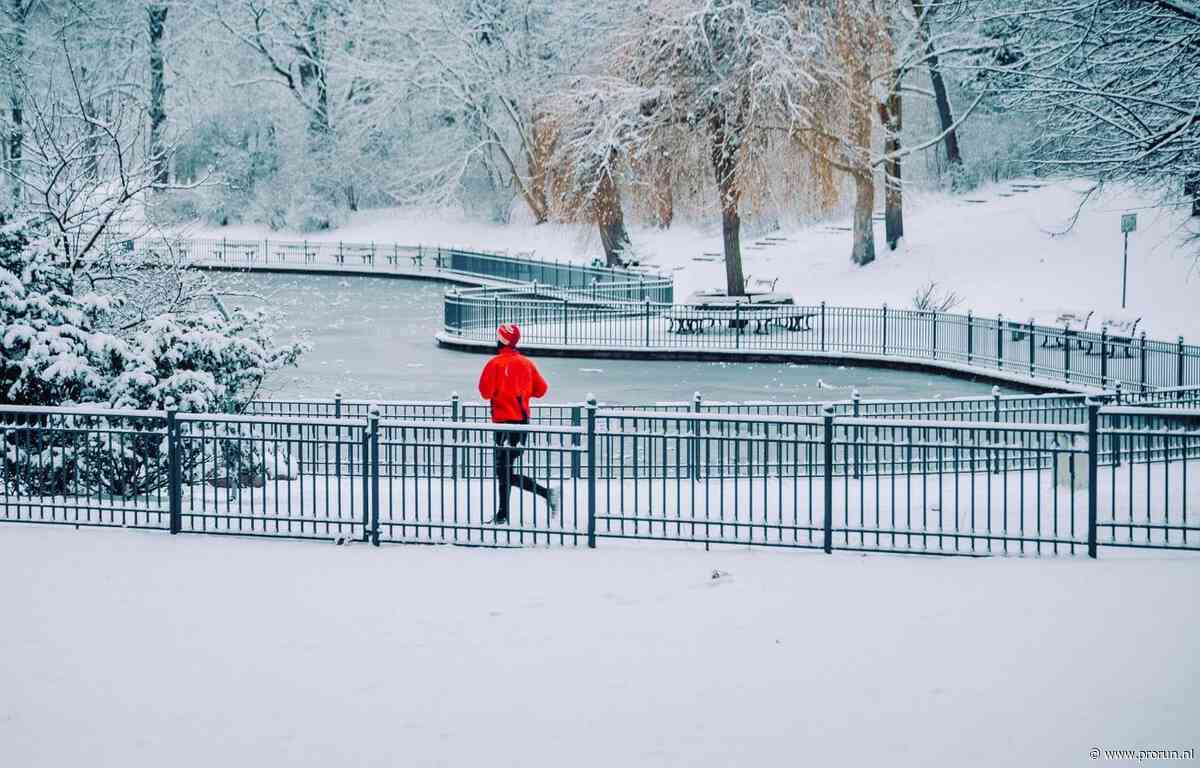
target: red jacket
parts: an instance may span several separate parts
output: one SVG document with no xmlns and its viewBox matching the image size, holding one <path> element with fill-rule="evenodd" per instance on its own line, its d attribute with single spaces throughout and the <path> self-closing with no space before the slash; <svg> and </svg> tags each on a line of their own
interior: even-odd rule
<svg viewBox="0 0 1200 768">
<path fill-rule="evenodd" d="M 493 423 L 525 423 L 530 419 L 530 399 L 543 397 L 547 391 L 547 384 L 532 361 L 513 348 L 505 346 L 483 368 L 479 383 L 479 392 L 482 398 L 491 402 L 492 419 Z"/>
</svg>

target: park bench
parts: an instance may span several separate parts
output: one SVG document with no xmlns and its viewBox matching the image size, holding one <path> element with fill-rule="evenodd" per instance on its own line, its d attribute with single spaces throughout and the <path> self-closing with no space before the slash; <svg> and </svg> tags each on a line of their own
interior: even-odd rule
<svg viewBox="0 0 1200 768">
<path fill-rule="evenodd" d="M 257 243 L 246 245 L 219 244 L 214 246 L 213 254 L 217 260 L 222 262 L 235 261 L 240 257 L 250 264 L 256 262 L 260 251 Z"/>
<path fill-rule="evenodd" d="M 362 265 L 374 265 L 376 250 L 374 244 L 367 245 L 345 244 L 339 243 L 337 256 L 339 264 L 345 264 L 347 258 L 356 258 L 360 259 Z"/>
<path fill-rule="evenodd" d="M 302 261 L 305 265 L 317 262 L 318 251 L 315 245 L 310 245 L 307 243 L 289 243 L 277 246 L 275 253 L 277 260 L 282 263 L 287 263 L 293 261 Z"/>
<path fill-rule="evenodd" d="M 668 320 L 670 332 L 680 334 L 702 334 L 706 328 L 714 327 L 719 323 L 727 323 L 732 328 L 746 328 L 752 326 L 752 333 L 762 335 L 769 333 L 774 324 L 788 331 L 811 331 L 810 319 L 818 313 L 779 305 L 761 305 L 748 304 L 738 307 L 675 307 L 662 315 Z"/>
<path fill-rule="evenodd" d="M 1052 322 L 1039 324 L 1062 329 L 1062 333 L 1058 335 L 1048 333 L 1043 336 L 1042 347 L 1052 346 L 1064 347 L 1074 342 L 1077 348 L 1090 348 L 1090 343 L 1079 339 L 1079 335 L 1087 331 L 1094 310 L 1090 310 L 1086 314 L 1081 311 L 1070 310 L 1057 313 Z"/>
<path fill-rule="evenodd" d="M 1101 331 L 1105 334 L 1107 341 L 1111 346 L 1105 352 L 1110 355 L 1119 347 L 1123 347 L 1127 356 L 1132 356 L 1132 347 L 1137 328 L 1141 318 L 1127 313 L 1114 312 L 1103 315 L 1100 322 Z M 1089 342 L 1088 352 L 1092 352 L 1092 347 Z"/>
</svg>

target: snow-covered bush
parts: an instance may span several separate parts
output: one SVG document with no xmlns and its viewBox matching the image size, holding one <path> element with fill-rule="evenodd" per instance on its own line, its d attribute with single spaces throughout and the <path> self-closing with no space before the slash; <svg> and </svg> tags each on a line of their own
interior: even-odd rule
<svg viewBox="0 0 1200 768">
<path fill-rule="evenodd" d="M 94 286 L 107 283 L 72 271 L 31 228 L 18 224 L 0 228 L 0 403 L 53 406 L 93 403 L 115 408 L 162 409 L 169 403 L 190 412 L 241 412 L 254 397 L 270 372 L 295 363 L 305 347 L 301 344 L 275 344 L 265 313 L 211 309 L 162 313 L 130 324 L 126 293 L 105 293 Z M 104 427 L 123 431 L 116 441 L 86 421 L 51 430 L 35 429 L 9 435 L 4 461 L 27 470 L 36 466 L 40 473 L 17 473 L 46 493 L 61 492 L 71 477 L 101 492 L 124 496 L 147 492 L 163 482 L 162 462 L 166 459 L 158 421 L 132 418 L 124 425 L 108 419 Z"/>
</svg>

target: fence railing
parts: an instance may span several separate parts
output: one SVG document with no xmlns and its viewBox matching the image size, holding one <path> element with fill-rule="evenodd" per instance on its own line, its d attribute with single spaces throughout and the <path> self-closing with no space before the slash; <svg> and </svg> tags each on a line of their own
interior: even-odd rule
<svg viewBox="0 0 1200 768">
<path fill-rule="evenodd" d="M 378 272 L 396 272 L 402 269 L 437 271 L 511 284 L 527 294 L 534 284 L 576 296 L 591 295 L 602 301 L 645 299 L 670 303 L 673 297 L 671 278 L 647 272 L 537 259 L 531 255 L 480 251 L 440 246 L 414 245 L 371 241 L 367 242 L 212 238 L 127 238 L 114 234 L 109 240 L 109 247 L 115 251 L 162 251 L 199 264 L 235 267 L 286 267 L 300 269 L 352 268 L 357 271 Z"/>
<path fill-rule="evenodd" d="M 741 304 L 722 309 L 677 305 L 648 298 L 641 301 L 586 301 L 583 297 L 534 295 L 510 290 L 477 289 L 447 293 L 444 302 L 444 324 L 446 337 L 489 341 L 498 323 L 521 323 L 523 339 L 530 345 L 635 350 L 690 350 L 700 352 L 801 353 L 914 361 L 949 368 L 992 372 L 1031 381 L 1108 389 L 1120 384 L 1129 392 L 1200 384 L 1200 346 L 1151 340 L 1143 333 L 1135 337 L 1083 332 L 994 317 L 880 308 L 837 307 L 825 304 L 776 306 Z"/>
<path fill-rule="evenodd" d="M 841 415 L 829 407 L 818 416 L 599 407 L 591 400 L 580 414 L 529 425 L 498 425 L 452 413 L 452 418 L 387 418 L 376 408 L 363 417 L 220 415 L 90 409 L 0 408 L 0 446 L 4 450 L 0 522 L 139 527 L 236 535 L 489 545 L 589 545 L 606 538 L 944 554 L 1095 554 L 1099 546 L 1200 550 L 1196 508 L 1200 494 L 1200 409 L 1086 404 L 1083 424 Z M 507 520 L 496 520 L 501 493 L 512 484 Z M 557 510 L 549 507 L 549 489 L 557 496 Z"/>
</svg>

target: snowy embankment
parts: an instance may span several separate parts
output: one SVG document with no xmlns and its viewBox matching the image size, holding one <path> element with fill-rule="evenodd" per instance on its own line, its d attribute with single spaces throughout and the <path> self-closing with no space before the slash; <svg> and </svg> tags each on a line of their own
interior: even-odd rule
<svg viewBox="0 0 1200 768">
<path fill-rule="evenodd" d="M 1112 187 L 1092 197 L 1071 226 L 1086 183 L 1029 181 L 988 186 L 962 196 L 908 192 L 905 240 L 896 252 L 886 250 L 881 223 L 877 223 L 878 260 L 864 269 L 849 263 L 850 237 L 847 221 L 835 221 L 806 228 L 754 233 L 748 224 L 743 231 L 745 270 L 753 283 L 778 279 L 777 289 L 791 292 L 800 303 L 828 302 L 842 305 L 909 307 L 916 291 L 931 281 L 963 298 L 956 311 L 993 315 L 1000 313 L 1015 320 L 1050 319 L 1062 308 L 1102 314 L 1120 311 L 1122 258 L 1121 213 L 1139 212 L 1138 230 L 1130 239 L 1128 313 L 1140 318 L 1150 337 L 1171 340 L 1181 333 L 1190 340 L 1200 338 L 1200 314 L 1193 305 L 1200 286 L 1199 245 L 1185 241 L 1200 225 L 1180 211 L 1153 210 L 1153 198 L 1126 188 Z M 468 220 L 460 216 L 401 210 L 361 211 L 338 231 L 305 235 L 249 226 L 187 230 L 192 236 L 395 242 L 534 252 L 539 258 L 585 261 L 601 253 L 593 231 L 579 226 L 513 224 L 504 226 Z M 635 244 L 643 261 L 675 276 L 678 298 L 696 289 L 723 285 L 723 264 L 708 255 L 721 252 L 720 229 L 679 224 L 668 230 L 633 228 Z"/>
<path fill-rule="evenodd" d="M 886 765 L 1086 765 L 1091 747 L 1194 747 L 1199 707 L 1194 649 L 1200 645 L 1200 570 L 1192 558 L 1123 557 L 1097 561 L 1032 559 L 973 561 L 730 550 L 606 547 L 600 552 L 384 548 L 9 526 L 0 534 L 0 603 L 6 627 L 0 640 L 0 764 L 15 766 L 412 765 L 573 766 Z"/>
</svg>

